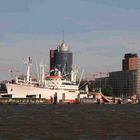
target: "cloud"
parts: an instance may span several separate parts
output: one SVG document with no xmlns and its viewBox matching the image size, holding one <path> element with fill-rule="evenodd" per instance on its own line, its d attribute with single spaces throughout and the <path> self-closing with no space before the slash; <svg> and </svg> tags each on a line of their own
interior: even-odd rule
<svg viewBox="0 0 140 140">
<path fill-rule="evenodd" d="M 132 53 L 136 53 L 140 52 L 139 46 L 140 44 L 140 31 L 96 31 L 92 32 L 76 34 L 71 34 L 67 35 L 66 40 L 65 40 L 68 45 L 73 53 L 74 65 L 78 66 L 82 69 L 85 69 L 85 76 L 87 75 L 91 75 L 95 72 L 100 71 L 110 72 L 111 71 L 116 71 L 121 70 L 121 62 L 124 56 L 124 54 L 129 52 Z M 3 40 L 0 41 L 0 57 L 1 55 L 0 64 L 0 68 L 4 67 L 8 68 L 13 67 L 17 69 L 22 72 L 25 72 L 26 70 L 23 63 L 23 58 L 25 58 L 29 56 L 33 59 L 34 65 L 37 60 L 38 63 L 42 61 L 43 60 L 45 64 L 49 64 L 49 50 L 52 49 L 56 49 L 57 45 L 61 43 L 61 36 L 57 35 L 38 35 L 32 34 L 28 35 L 24 34 L 6 34 Z M 49 65 L 48 68 L 49 70 Z"/>
<path fill-rule="evenodd" d="M 82 0 L 84 1 L 98 4 L 111 6 L 120 8 L 133 9 L 140 9 L 140 1 L 138 0 Z"/>
<path fill-rule="evenodd" d="M 140 31 L 96 31 L 92 32 L 74 35 L 71 39 L 72 40 L 70 43 L 72 47 L 73 45 L 74 55 L 76 65 L 80 65 L 81 67 L 85 69 L 85 75 L 90 75 L 95 72 L 103 71 L 108 72 L 113 71 L 117 71 L 121 70 L 122 60 L 124 56 L 125 53 L 138 53 L 140 56 L 140 47 L 139 49 L 140 41 Z"/>
<path fill-rule="evenodd" d="M 4 12 L 8 13 L 15 12 L 13 13 L 18 12 L 25 12 L 29 11 L 29 5 L 36 3 L 39 3 L 45 1 L 43 0 L 1 0 L 0 3 L 0 12 Z"/>
<path fill-rule="evenodd" d="M 67 20 L 72 23 L 76 25 L 74 26 L 78 26 L 86 30 L 90 30 L 88 31 L 95 30 L 140 30 L 140 19 L 137 17 L 140 17 L 140 10 L 118 10 L 119 9 L 115 10 L 103 11 L 102 10 L 95 15 L 93 14 L 92 16 L 88 17 L 81 18 L 79 17 L 68 17 L 64 20 Z"/>
</svg>

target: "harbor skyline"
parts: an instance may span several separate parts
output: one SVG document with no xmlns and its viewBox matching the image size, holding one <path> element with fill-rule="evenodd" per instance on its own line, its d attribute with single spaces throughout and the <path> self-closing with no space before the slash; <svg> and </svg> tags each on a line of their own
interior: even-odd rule
<svg viewBox="0 0 140 140">
<path fill-rule="evenodd" d="M 140 56 L 140 17 L 140 0 L 119 0 L 115 1 L 109 0 L 79 0 L 75 1 L 61 0 L 58 1 L 54 0 L 14 0 L 11 2 L 10 0 L 0 1 L 0 70 L 1 74 L 0 76 L 0 80 L 3 80 L 9 78 L 9 70 L 19 71 L 21 75 L 26 67 L 22 62 L 25 57 L 31 56 L 34 62 L 37 61 L 39 62 L 42 61 L 47 64 L 49 69 L 49 52 L 50 48 L 54 48 L 62 42 L 62 31 L 65 30 L 65 42 L 70 48 L 73 53 L 74 64 L 85 70 L 84 77 L 92 76 L 94 72 L 104 71 L 107 72 L 121 70 L 121 60 L 125 53 L 136 53 Z"/>
</svg>

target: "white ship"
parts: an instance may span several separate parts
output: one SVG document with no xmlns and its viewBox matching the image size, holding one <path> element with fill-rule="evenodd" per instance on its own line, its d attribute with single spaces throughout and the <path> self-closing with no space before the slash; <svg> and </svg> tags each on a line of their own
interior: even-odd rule
<svg viewBox="0 0 140 140">
<path fill-rule="evenodd" d="M 56 99 L 58 103 L 59 102 L 70 102 L 68 103 L 74 102 L 72 103 L 76 102 L 79 94 L 79 86 L 76 82 L 76 75 L 74 71 L 72 69 L 71 74 L 71 80 L 68 80 L 64 79 L 59 70 L 57 70 L 55 75 L 53 76 L 47 75 L 49 76 L 45 76 L 44 70 L 45 66 L 43 65 L 41 65 L 40 70 L 41 68 L 40 78 L 37 80 L 33 80 L 31 77 L 30 71 L 31 69 L 32 61 L 29 56 L 29 58 L 27 63 L 27 74 L 26 78 L 22 79 L 21 79 L 16 76 L 16 78 L 14 82 L 11 81 L 6 84 L 8 94 L 12 95 L 12 98 L 25 98 L 29 97 L 34 98 L 44 98 L 51 101 L 52 100 Z"/>
</svg>

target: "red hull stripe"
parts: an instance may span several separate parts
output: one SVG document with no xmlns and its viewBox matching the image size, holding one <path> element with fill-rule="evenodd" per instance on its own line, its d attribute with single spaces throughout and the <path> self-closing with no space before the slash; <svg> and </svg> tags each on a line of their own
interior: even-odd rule
<svg viewBox="0 0 140 140">
<path fill-rule="evenodd" d="M 75 100 L 65 100 L 65 102 L 68 102 L 73 103 L 77 101 Z"/>
</svg>

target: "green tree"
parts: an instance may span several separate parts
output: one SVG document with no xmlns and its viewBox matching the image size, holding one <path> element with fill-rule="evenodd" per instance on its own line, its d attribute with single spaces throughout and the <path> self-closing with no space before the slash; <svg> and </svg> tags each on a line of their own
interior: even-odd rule
<svg viewBox="0 0 140 140">
<path fill-rule="evenodd" d="M 113 90 L 111 86 L 106 86 L 108 87 L 105 87 L 101 89 L 102 93 L 106 96 L 113 96 Z"/>
<path fill-rule="evenodd" d="M 3 83 L 0 83 L 0 92 L 7 92 L 6 86 L 5 83 L 1 82 Z"/>
</svg>

